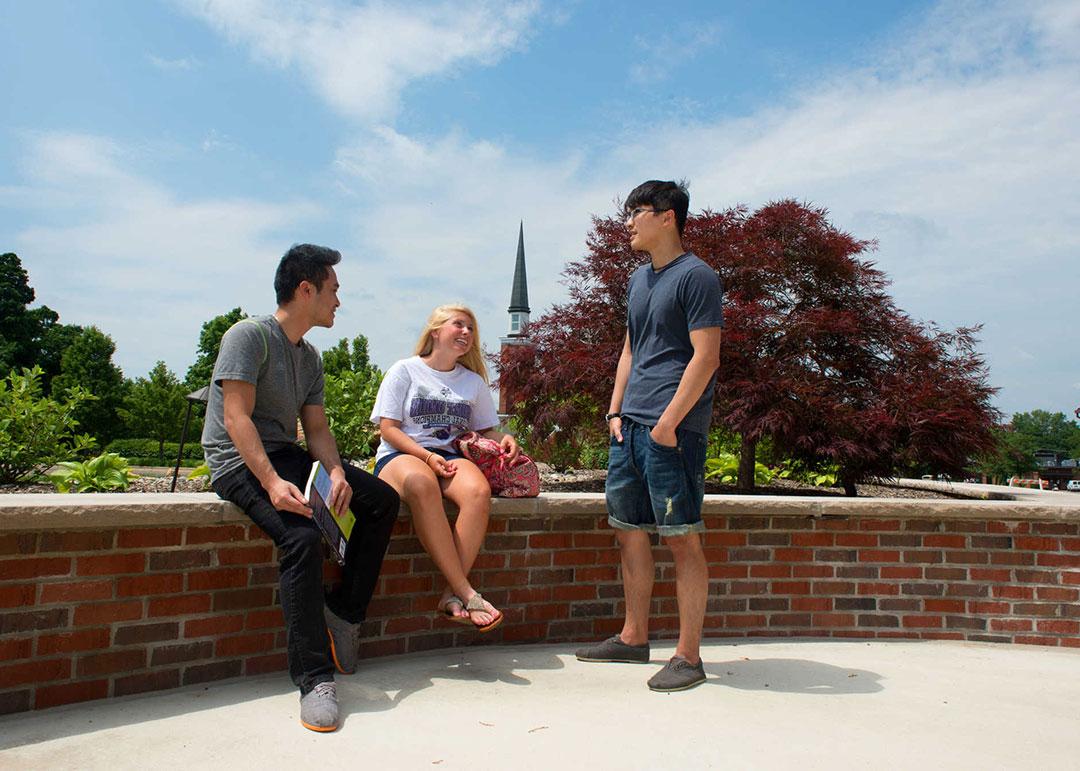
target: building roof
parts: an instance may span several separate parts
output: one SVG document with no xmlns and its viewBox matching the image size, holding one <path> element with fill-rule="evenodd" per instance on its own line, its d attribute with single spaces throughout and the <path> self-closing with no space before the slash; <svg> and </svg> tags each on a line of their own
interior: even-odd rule
<svg viewBox="0 0 1080 771">
<path fill-rule="evenodd" d="M 519 237 L 510 304 L 507 312 L 530 312 L 528 297 L 527 281 L 523 235 L 523 220 L 519 226 Z"/>
</svg>

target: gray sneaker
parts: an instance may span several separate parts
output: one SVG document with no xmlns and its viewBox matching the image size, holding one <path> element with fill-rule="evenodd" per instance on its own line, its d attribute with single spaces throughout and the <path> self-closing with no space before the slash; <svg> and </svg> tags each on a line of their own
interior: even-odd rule
<svg viewBox="0 0 1080 771">
<path fill-rule="evenodd" d="M 359 633 L 359 625 L 350 623 L 340 618 L 324 606 L 324 616 L 330 637 L 332 658 L 338 671 L 343 674 L 354 674 L 358 663 Z"/>
<path fill-rule="evenodd" d="M 671 692 L 685 690 L 696 686 L 706 681 L 706 677 L 702 660 L 696 665 L 690 664 L 688 660 L 680 656 L 674 656 L 663 668 L 648 681 L 648 686 L 651 690 L 661 692 Z"/>
<path fill-rule="evenodd" d="M 307 694 L 301 698 L 300 721 L 304 727 L 317 732 L 331 732 L 338 728 L 339 713 L 335 682 L 327 681 L 318 684 Z"/>
<path fill-rule="evenodd" d="M 648 642 L 641 645 L 631 645 L 624 643 L 618 634 L 606 640 L 583 647 L 578 649 L 575 654 L 578 661 L 593 662 L 636 663 L 648 663 L 650 659 L 650 648 Z"/>
</svg>

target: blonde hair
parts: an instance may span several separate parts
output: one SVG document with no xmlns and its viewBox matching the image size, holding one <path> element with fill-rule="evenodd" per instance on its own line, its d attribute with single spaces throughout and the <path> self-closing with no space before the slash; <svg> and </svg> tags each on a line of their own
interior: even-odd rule
<svg viewBox="0 0 1080 771">
<path fill-rule="evenodd" d="M 461 365 L 479 375 L 488 384 L 488 375 L 483 355 L 480 348 L 480 335 L 475 315 L 467 306 L 456 304 L 447 304 L 436 307 L 429 316 L 422 332 L 415 347 L 414 354 L 423 357 L 429 355 L 433 349 L 433 343 L 432 332 L 447 323 L 455 313 L 459 313 L 468 316 L 472 323 L 473 331 L 470 349 L 463 355 L 458 360 Z"/>
</svg>

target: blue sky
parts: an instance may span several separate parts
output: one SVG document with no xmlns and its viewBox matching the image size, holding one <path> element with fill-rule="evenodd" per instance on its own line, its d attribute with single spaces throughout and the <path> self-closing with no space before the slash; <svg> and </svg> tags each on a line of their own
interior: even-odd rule
<svg viewBox="0 0 1080 771">
<path fill-rule="evenodd" d="M 645 178 L 689 178 L 694 210 L 793 197 L 830 208 L 835 225 L 880 243 L 874 260 L 890 275 L 898 304 L 917 318 L 947 327 L 983 323 L 982 343 L 1002 410 L 1068 411 L 1080 405 L 1080 365 L 1069 341 L 1080 255 L 1080 4 L 1074 2 L 619 2 L 417 3 L 251 0 L 0 2 L 0 250 L 18 252 L 39 296 L 68 323 L 96 324 L 117 340 L 117 361 L 129 377 L 144 375 L 158 358 L 183 375 L 205 319 L 239 305 L 251 314 L 272 311 L 272 273 L 279 255 L 293 242 L 312 241 L 341 249 L 342 306 L 335 329 L 310 334 L 320 347 L 363 331 L 383 367 L 408 353 L 426 313 L 439 302 L 461 299 L 475 307 L 489 348 L 504 331 L 519 219 L 524 219 L 533 317 L 566 296 L 558 274 L 581 253 L 591 214 L 611 214 L 614 199 Z"/>
</svg>

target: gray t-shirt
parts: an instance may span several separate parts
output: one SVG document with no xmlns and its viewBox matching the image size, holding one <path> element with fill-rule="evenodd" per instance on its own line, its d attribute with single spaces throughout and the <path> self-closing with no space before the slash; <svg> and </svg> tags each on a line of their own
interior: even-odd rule
<svg viewBox="0 0 1080 771">
<path fill-rule="evenodd" d="M 689 332 L 698 329 L 723 326 L 722 289 L 718 273 L 697 257 L 688 251 L 657 272 L 649 262 L 638 268 L 630 278 L 627 323 L 632 359 L 631 372 L 621 408 L 622 414 L 644 425 L 654 426 L 673 397 L 687 365 L 694 354 Z M 715 381 L 710 379 L 709 384 L 683 420 L 679 427 L 704 434 L 710 426 Z"/>
<path fill-rule="evenodd" d="M 324 381 L 321 357 L 316 348 L 302 338 L 295 346 L 290 341 L 273 315 L 246 319 L 232 326 L 223 337 L 211 382 L 205 423 L 201 441 L 213 481 L 245 464 L 224 425 L 222 380 L 235 380 L 255 384 L 256 392 L 252 419 L 267 454 L 297 443 L 297 420 L 302 406 L 323 404 Z"/>
</svg>

